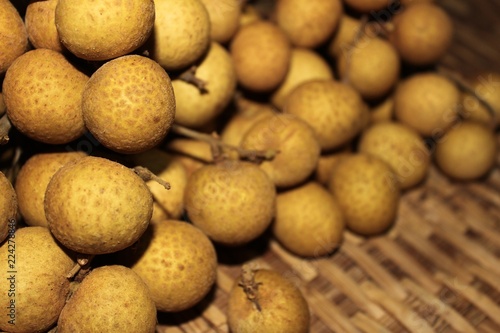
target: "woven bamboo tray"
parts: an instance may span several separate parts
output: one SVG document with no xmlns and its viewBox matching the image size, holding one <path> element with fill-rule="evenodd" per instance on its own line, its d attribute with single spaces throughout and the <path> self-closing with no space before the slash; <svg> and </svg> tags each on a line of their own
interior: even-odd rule
<svg viewBox="0 0 500 333">
<path fill-rule="evenodd" d="M 225 315 L 228 293 L 244 262 L 252 262 L 259 267 L 274 269 L 293 281 L 300 287 L 308 301 L 312 315 L 311 333 L 352 332 L 413 332 L 417 333 L 436 332 L 448 333 L 455 332 L 500 332 L 500 168 L 500 154 L 495 169 L 485 180 L 469 183 L 452 183 L 440 174 L 438 170 L 432 169 L 426 182 L 419 187 L 404 194 L 395 226 L 387 235 L 366 239 L 347 233 L 340 249 L 329 257 L 310 260 L 303 260 L 288 253 L 276 242 L 265 237 L 245 249 L 219 251 L 220 262 L 217 285 L 204 301 L 193 309 L 179 314 L 160 314 L 158 332 L 189 333 L 228 332 Z M 456 20 L 456 40 L 449 55 L 442 61 L 446 66 L 457 69 L 466 76 L 473 76 L 482 70 L 500 71 L 500 24 L 496 23 L 500 15 L 500 2 L 496 0 L 468 1 L 443 0 L 439 2 Z"/>
</svg>

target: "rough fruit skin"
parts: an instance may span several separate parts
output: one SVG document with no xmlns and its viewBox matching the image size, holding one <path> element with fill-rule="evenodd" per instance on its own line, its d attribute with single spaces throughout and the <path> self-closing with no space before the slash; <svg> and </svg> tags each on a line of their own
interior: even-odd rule
<svg viewBox="0 0 500 333">
<path fill-rule="evenodd" d="M 131 52 L 143 44 L 152 32 L 155 16 L 155 6 L 153 0 L 122 0 L 118 1 L 110 0 L 103 0 L 96 2 L 89 0 L 59 0 L 55 12 L 55 22 L 61 41 L 67 49 L 80 58 L 88 60 L 106 60 L 121 56 Z"/>
<path fill-rule="evenodd" d="M 26 27 L 30 42 L 32 43 L 35 48 L 45 48 L 60 52 L 61 52 L 65 49 L 60 40 L 55 23 L 55 9 L 59 0 L 47 0 L 43 1 L 31 1 L 26 9 L 25 22 Z"/>
<path fill-rule="evenodd" d="M 47 188 L 44 205 L 49 228 L 54 235 L 62 244 L 75 251 L 87 254 L 100 254 L 116 252 L 133 244 L 145 231 L 151 218 L 153 201 L 152 196 L 144 181 L 132 171 L 121 164 L 97 157 L 85 157 L 78 160 L 68 163 L 53 176 Z"/>
<path fill-rule="evenodd" d="M 70 289 L 70 283 L 66 276 L 75 263 L 68 251 L 58 243 L 47 228 L 38 227 L 27 227 L 16 230 L 14 239 L 15 245 L 15 296 L 9 297 L 10 282 L 7 278 L 7 272 L 12 270 L 7 259 L 12 251 L 12 245 L 5 241 L 0 247 L 0 254 L 4 259 L 1 263 L 1 268 L 6 278 L 0 279 L 0 286 L 5 292 L 0 293 L 0 304 L 5 313 L 0 319 L 0 330 L 16 333 L 35 332 L 46 332 L 56 321 L 64 305 Z M 15 299 L 15 326 L 7 322 L 12 319 L 6 315 L 9 304 L 12 299 Z"/>
<path fill-rule="evenodd" d="M 61 333 L 70 332 L 88 333 L 103 332 L 144 333 L 154 333 L 156 324 L 156 309 L 148 288 L 139 276 L 127 267 L 115 265 L 96 268 L 87 275 L 64 307 L 59 318 L 57 331 Z"/>
<path fill-rule="evenodd" d="M 310 316 L 308 305 L 300 290 L 290 281 L 277 272 L 268 270 L 259 270 L 255 272 L 254 282 L 258 284 L 258 298 L 261 309 L 260 313 L 256 308 L 254 303 L 249 300 L 242 287 L 238 285 L 240 278 L 236 281 L 229 295 L 228 308 L 228 322 L 231 332 L 236 333 L 305 333 L 309 332 Z"/>
<path fill-rule="evenodd" d="M 0 243 L 7 238 L 9 226 L 9 221 L 16 218 L 18 206 L 17 196 L 12 185 L 5 175 L 1 171 L 0 174 L 0 234 Z"/>
<path fill-rule="evenodd" d="M 340 245 L 345 225 L 344 219 L 340 208 L 336 201 L 330 193 L 318 183 L 314 182 L 309 182 L 302 186 L 278 194 L 277 201 L 276 217 L 273 226 L 273 233 L 283 246 L 295 254 L 306 257 L 316 257 L 325 255 L 330 253 Z"/>
<path fill-rule="evenodd" d="M 457 124 L 447 132 L 443 138 L 437 144 L 435 154 L 436 163 L 445 174 L 457 180 L 470 181 L 481 177 L 485 175 L 494 167 L 498 149 L 498 145 L 495 135 L 488 126 L 480 123 L 472 122 L 462 122 Z"/>
<path fill-rule="evenodd" d="M 35 49 L 24 54 L 15 60 L 9 68 L 5 76 L 2 89 L 8 115 L 13 125 L 22 133 L 35 140 L 50 144 L 62 144 L 67 143 L 81 136 L 85 131 L 82 114 L 82 92 L 88 80 L 87 76 L 74 67 L 61 53 L 46 49 Z"/>
<path fill-rule="evenodd" d="M 329 189 L 333 194 L 342 210 L 348 228 L 357 233 L 364 235 L 372 235 L 380 233 L 388 229 L 395 219 L 397 214 L 400 196 L 399 184 L 393 171 L 385 162 L 374 156 L 363 154 L 357 154 L 343 159 L 335 169 L 329 184 Z"/>
<path fill-rule="evenodd" d="M 201 230 L 186 222 L 171 220 L 165 220 L 151 225 L 141 239 L 137 248 L 133 250 L 131 269 L 137 273 L 147 285 L 158 310 L 168 312 L 177 312 L 190 308 L 202 300 L 211 289 L 216 279 L 217 258 L 215 250 L 210 240 Z"/>
<path fill-rule="evenodd" d="M 421 182 L 427 175 L 430 164 L 430 153 L 425 145 L 424 141 L 416 131 L 400 123 L 386 121 L 373 125 L 363 133 L 358 146 L 358 151 L 376 156 L 386 162 L 393 170 L 396 174 L 401 188 L 406 189 L 414 186 Z"/>
<path fill-rule="evenodd" d="M 28 36 L 22 19 L 16 9 L 9 0 L 0 0 L 0 48 L 3 52 L 0 52 L 0 74 L 4 74 L 14 60 L 25 52 L 28 48 Z"/>
<path fill-rule="evenodd" d="M 85 124 L 89 130 L 102 144 L 108 148 L 121 153 L 139 153 L 150 149 L 157 145 L 166 135 L 174 120 L 175 114 L 175 101 L 173 89 L 170 78 L 163 68 L 151 59 L 137 55 L 129 55 L 112 60 L 104 64 L 92 75 L 84 89 L 82 107 Z"/>
<path fill-rule="evenodd" d="M 65 164 L 69 162 L 86 156 L 86 154 L 81 152 L 68 152 L 66 153 L 43 153 L 34 155 L 27 160 L 21 168 L 16 179 L 15 188 L 18 197 L 20 213 L 23 217 L 25 223 L 31 226 L 39 226 L 48 227 L 48 223 L 45 216 L 44 205 L 44 199 L 47 186 L 53 175 Z"/>
<path fill-rule="evenodd" d="M 252 163 L 227 160 L 214 165 L 207 165 L 194 172 L 188 180 L 185 195 L 185 207 L 191 222 L 205 232 L 213 240 L 228 245 L 242 245 L 260 236 L 270 224 L 275 212 L 275 205 L 276 191 L 272 182 L 265 173 L 259 167 Z"/>
<path fill-rule="evenodd" d="M 288 39 L 282 30 L 273 24 L 266 21 L 258 21 L 253 23 L 246 25 L 239 30 L 232 40 L 230 47 L 230 51 L 234 64 L 238 81 L 244 87 L 252 91 L 261 92 L 269 91 L 279 86 L 284 79 L 288 71 L 291 57 L 291 46 Z"/>
</svg>

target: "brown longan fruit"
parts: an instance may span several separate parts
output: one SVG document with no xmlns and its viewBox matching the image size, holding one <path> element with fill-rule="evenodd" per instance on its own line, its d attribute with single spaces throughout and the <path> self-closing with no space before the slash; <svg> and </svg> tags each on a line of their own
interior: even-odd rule
<svg viewBox="0 0 500 333">
<path fill-rule="evenodd" d="M 316 135 L 312 127 L 304 121 L 292 114 L 278 114 L 265 118 L 255 123 L 248 131 L 243 138 L 241 145 L 243 149 L 262 151 L 273 150 L 278 152 L 276 156 L 271 160 L 263 161 L 260 166 L 274 183 L 278 187 L 284 188 L 294 186 L 303 182 L 312 174 L 316 167 L 320 154 L 321 148 Z"/>
<path fill-rule="evenodd" d="M 0 304 L 4 312 L 0 320 L 0 330 L 16 333 L 33 332 L 47 332 L 56 322 L 70 292 L 70 282 L 67 275 L 75 264 L 72 253 L 58 243 L 47 228 L 37 226 L 21 228 L 15 231 L 15 234 L 0 246 L 0 255 L 4 258 L 1 262 L 1 268 L 4 273 L 3 277 L 0 281 L 0 288 L 5 291 L 0 294 Z M 14 301 L 14 313 L 10 310 Z M 11 319 L 14 323 L 8 323 Z"/>
<path fill-rule="evenodd" d="M 209 14 L 206 8 L 200 0 L 155 0 L 155 14 L 154 29 L 150 39 L 147 43 L 146 47 L 152 58 L 168 71 L 177 71 L 182 70 L 192 65 L 205 54 L 210 45 L 210 21 Z"/>
<path fill-rule="evenodd" d="M 106 63 L 93 73 L 85 87 L 83 94 L 82 108 L 85 125 L 98 141 L 111 150 L 122 153 L 139 153 L 154 147 L 164 139 L 174 120 L 175 114 L 175 97 L 170 77 L 160 65 L 147 57 L 136 55 L 129 55 L 114 59 Z"/>
<path fill-rule="evenodd" d="M 85 277 L 64 307 L 58 320 L 57 331 L 61 333 L 72 332 L 90 333 L 95 332 L 154 333 L 156 328 L 157 314 L 154 302 L 146 284 L 137 274 L 127 267 L 116 265 L 97 267 Z"/>
<path fill-rule="evenodd" d="M 224 110 L 231 100 L 235 92 L 237 81 L 234 66 L 230 55 L 220 44 L 213 42 L 206 56 L 199 64 L 196 71 L 196 77 L 206 82 L 206 92 L 202 92 L 199 88 L 191 84 L 180 79 L 176 79 L 172 81 L 175 97 L 176 107 L 175 122 L 184 126 L 192 128 L 199 128 L 205 125 L 214 119 Z"/>
<path fill-rule="evenodd" d="M 289 38 L 294 46 L 310 48 L 314 48 L 326 42 L 336 29 L 338 22 L 343 11 L 341 0 L 278 0 L 275 9 L 275 15 L 277 23 L 283 30 Z"/>
<path fill-rule="evenodd" d="M 426 72 L 413 75 L 400 83 L 394 94 L 395 112 L 396 119 L 402 123 L 418 131 L 421 135 L 438 139 L 452 124 L 458 118 L 458 107 L 460 100 L 460 92 L 455 83 L 444 77 L 438 74 L 430 72 Z"/>
<path fill-rule="evenodd" d="M 227 245 L 234 246 L 245 244 L 255 239 L 263 233 L 271 223 L 275 210 L 276 189 L 270 178 L 256 164 L 240 161 L 226 160 L 219 163 L 204 166 L 193 173 L 188 180 L 184 198 L 186 212 L 190 220 L 214 241 Z"/>
<path fill-rule="evenodd" d="M 390 92 L 399 79 L 400 71 L 400 61 L 399 56 L 395 48 L 388 42 L 380 38 L 372 38 L 359 45 L 348 52 L 342 53 L 338 59 L 338 67 L 341 79 L 348 78 L 348 82 L 366 99 L 377 99 L 383 97 Z"/>
<path fill-rule="evenodd" d="M 498 151 L 497 142 L 495 135 L 486 125 L 475 122 L 461 122 L 452 127 L 439 142 L 437 142 L 435 153 L 435 160 L 440 169 L 449 177 L 459 180 L 467 181 L 477 179 L 485 175 L 494 167 Z"/>
<path fill-rule="evenodd" d="M 61 42 L 67 49 L 78 57 L 88 60 L 107 60 L 130 53 L 142 45 L 148 38 L 152 31 L 155 18 L 155 0 L 130 0 L 125 4 L 118 4 L 110 0 L 104 0 L 100 2 L 72 0 L 58 0 L 55 12 L 55 23 Z"/>
<path fill-rule="evenodd" d="M 63 166 L 67 163 L 86 156 L 86 154 L 81 152 L 66 152 L 64 153 L 42 153 L 34 155 L 27 160 L 21 168 L 16 178 L 15 189 L 18 196 L 19 204 L 19 209 L 25 223 L 32 226 L 39 226 L 48 227 L 48 223 L 45 215 L 44 204 L 45 193 L 49 182 L 53 175 Z"/>
<path fill-rule="evenodd" d="M 208 237 L 199 229 L 191 224 L 185 222 L 172 220 L 165 220 L 157 223 L 151 224 L 136 248 L 132 250 L 131 265 L 132 270 L 139 275 L 148 287 L 158 310 L 165 312 L 179 312 L 192 307 L 203 299 L 211 289 L 216 279 L 217 259 L 215 249 Z"/>
<path fill-rule="evenodd" d="M 276 204 L 276 216 L 273 225 L 273 233 L 280 243 L 291 252 L 297 255 L 305 257 L 316 257 L 325 255 L 330 253 L 340 245 L 345 225 L 344 219 L 340 208 L 331 194 L 317 182 L 309 182 L 301 186 L 278 194 Z"/>
<path fill-rule="evenodd" d="M 209 14 L 211 30 L 211 39 L 216 42 L 223 44 L 228 42 L 236 32 L 239 27 L 241 12 L 241 4 L 239 0 L 201 0 L 205 6 Z"/>
<path fill-rule="evenodd" d="M 297 87 L 288 95 L 283 109 L 285 114 L 291 114 L 300 118 L 309 124 L 314 130 L 323 151 L 341 147 L 349 142 L 363 129 L 368 112 L 364 103 L 359 93 L 351 87 L 337 81 L 331 80 L 313 80 L 304 83 Z"/>
<path fill-rule="evenodd" d="M 340 206 L 348 228 L 356 233 L 368 236 L 378 234 L 386 230 L 395 222 L 400 198 L 400 189 L 395 174 L 387 163 L 374 156 L 360 153 L 351 156 L 341 161 L 334 171 L 328 186 Z"/>
<path fill-rule="evenodd" d="M 77 252 L 85 254 L 102 254 L 115 252 L 123 249 L 135 243 L 146 229 L 151 218 L 153 201 L 151 193 L 143 180 L 131 170 L 120 164 L 103 158 L 87 156 L 67 163 L 54 174 L 47 187 L 44 203 L 44 208 L 49 228 L 56 238 L 65 246 Z"/>
<path fill-rule="evenodd" d="M 452 42 L 454 32 L 452 20 L 444 10 L 432 3 L 422 2 L 407 7 L 401 14 L 397 15 L 394 21 L 394 29 L 390 36 L 390 39 L 398 51 L 403 60 L 413 65 L 422 66 L 430 65 L 438 62 L 448 50 Z"/>
<path fill-rule="evenodd" d="M 317 79 L 333 79 L 333 74 L 328 63 L 317 53 L 311 50 L 302 48 L 292 48 L 290 67 L 284 81 L 281 84 L 272 94 L 271 99 L 272 104 L 279 109 L 283 109 L 286 98 L 294 88 L 305 82 Z"/>
<path fill-rule="evenodd" d="M 65 49 L 58 34 L 55 22 L 55 10 L 59 0 L 53 0 L 37 1 L 35 0 L 30 2 L 26 9 L 25 22 L 26 28 L 30 41 L 35 48 L 44 48 L 56 51 L 61 52 Z"/>
<path fill-rule="evenodd" d="M 82 115 L 82 93 L 89 78 L 71 64 L 61 53 L 47 49 L 36 49 L 27 52 L 14 61 L 5 75 L 2 90 L 9 118 L 12 123 L 20 132 L 33 139 L 47 144 L 62 144 L 70 142 L 81 136 L 86 131 Z"/>
<path fill-rule="evenodd" d="M 395 173 L 400 185 L 401 189 L 407 189 L 412 187 L 423 181 L 428 172 L 430 164 L 430 152 L 427 148 L 423 140 L 416 131 L 400 123 L 386 121 L 378 123 L 365 130 L 362 135 L 358 145 L 358 151 L 376 156 L 390 165 Z"/>
<path fill-rule="evenodd" d="M 277 272 L 261 269 L 256 271 L 245 271 L 235 282 L 229 294 L 227 314 L 229 329 L 235 333 L 253 333 L 257 332 L 276 333 L 309 333 L 310 319 L 310 314 L 307 302 L 301 292 L 293 282 Z M 243 287 L 249 287 L 250 293 L 246 293 Z M 251 297 L 251 293 L 255 293 L 255 298 Z"/>
<path fill-rule="evenodd" d="M 8 234 L 9 227 L 9 223 L 12 224 L 12 221 L 16 219 L 17 215 L 18 205 L 17 196 L 15 191 L 11 183 L 4 174 L 0 172 L 0 233 L 0 243 L 4 241 Z"/>
<path fill-rule="evenodd" d="M 471 87 L 475 93 L 475 97 L 467 93 L 462 93 L 462 104 L 464 108 L 460 115 L 467 121 L 477 121 L 485 124 L 489 124 L 494 121 L 497 127 L 500 122 L 500 91 L 499 87 L 500 77 L 500 73 L 493 73 L 484 73 L 476 77 L 472 82 Z M 491 111 L 486 109 L 484 105 L 480 103 L 476 96 L 480 97 L 484 99 L 491 106 L 494 111 L 494 120 Z"/>
<path fill-rule="evenodd" d="M 5 0 L 0 0 L 0 48 L 3 52 L 0 52 L 0 74 L 4 74 L 14 60 L 28 50 L 28 37 L 23 20 L 14 6 L 11 1 Z"/>
<path fill-rule="evenodd" d="M 366 13 L 372 12 L 373 11 L 377 11 L 382 9 L 387 8 L 391 5 L 392 0 L 344 0 L 347 5 L 352 8 L 359 12 Z"/>
<path fill-rule="evenodd" d="M 289 68 L 291 53 L 291 46 L 289 41 L 284 32 L 279 28 L 273 24 L 267 21 L 259 21 L 246 25 L 239 30 L 232 40 L 230 47 L 230 51 L 234 64 L 238 81 L 244 88 L 257 92 L 264 92 L 269 91 L 277 87 L 284 80 Z"/>
</svg>

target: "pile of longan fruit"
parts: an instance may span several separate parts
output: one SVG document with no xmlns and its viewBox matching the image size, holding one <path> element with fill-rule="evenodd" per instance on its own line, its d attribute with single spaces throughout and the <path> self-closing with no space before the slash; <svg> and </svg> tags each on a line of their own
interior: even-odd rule
<svg viewBox="0 0 500 333">
<path fill-rule="evenodd" d="M 0 0 L 0 168 L 0 270 L 0 330 L 10 332 L 155 332 L 158 311 L 175 313 L 191 308 L 207 295 L 216 282 L 217 251 L 236 251 L 269 231 L 286 250 L 300 257 L 311 258 L 332 254 L 342 243 L 344 229 L 367 237 L 386 232 L 396 219 L 401 193 L 422 184 L 433 160 L 444 175 L 458 181 L 481 180 L 494 166 L 497 155 L 496 131 L 500 120 L 500 74 L 483 73 L 469 83 L 438 64 L 453 41 L 453 24 L 448 14 L 431 0 L 280 0 L 266 3 L 267 10 L 248 0 L 34 0 L 27 4 Z M 293 282 L 276 272 L 245 265 L 229 296 L 227 315 L 229 329 L 235 333 L 272 332 L 308 332 L 310 317 L 307 301 Z"/>
</svg>

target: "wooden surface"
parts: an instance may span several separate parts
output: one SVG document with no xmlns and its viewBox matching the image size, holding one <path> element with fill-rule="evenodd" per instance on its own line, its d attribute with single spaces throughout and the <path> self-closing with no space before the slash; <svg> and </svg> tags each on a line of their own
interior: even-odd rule
<svg viewBox="0 0 500 333">
<path fill-rule="evenodd" d="M 219 249 L 220 264 L 217 285 L 209 296 L 196 308 L 180 314 L 160 314 L 158 332 L 189 333 L 228 332 L 225 316 L 228 293 L 244 262 L 252 262 L 259 267 L 275 269 L 293 281 L 300 287 L 307 299 L 312 313 L 311 333 L 392 332 L 500 332 L 500 168 L 500 154 L 496 168 L 485 180 L 468 183 L 452 183 L 433 168 L 426 183 L 404 194 L 395 226 L 388 234 L 379 237 L 364 239 L 348 233 L 341 248 L 329 257 L 306 260 L 293 256 L 268 237 L 264 237 L 251 246 L 236 251 Z M 443 61 L 446 66 L 457 69 L 466 76 L 473 77 L 484 71 L 500 71 L 500 24 L 496 24 L 500 13 L 500 1 L 470 1 L 443 0 L 438 2 L 453 16 L 456 24 L 456 39 L 450 53 Z"/>
</svg>

